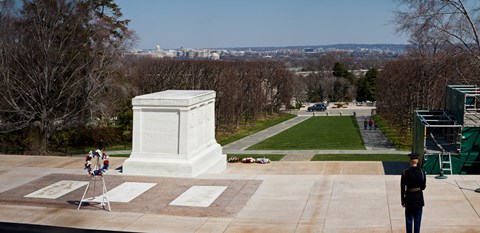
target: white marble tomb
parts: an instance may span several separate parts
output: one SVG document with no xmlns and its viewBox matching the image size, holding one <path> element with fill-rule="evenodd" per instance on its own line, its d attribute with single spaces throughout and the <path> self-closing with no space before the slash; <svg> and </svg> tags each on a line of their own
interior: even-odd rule
<svg viewBox="0 0 480 233">
<path fill-rule="evenodd" d="M 123 173 L 131 175 L 145 175 L 179 177 L 194 177 L 204 173 L 221 173 L 226 167 L 226 157 L 222 152 L 222 147 L 215 141 L 215 120 L 214 116 L 215 92 L 204 90 L 169 90 L 160 92 L 138 96 L 132 100 L 133 110 L 133 137 L 132 152 L 129 159 L 123 163 Z"/>
</svg>

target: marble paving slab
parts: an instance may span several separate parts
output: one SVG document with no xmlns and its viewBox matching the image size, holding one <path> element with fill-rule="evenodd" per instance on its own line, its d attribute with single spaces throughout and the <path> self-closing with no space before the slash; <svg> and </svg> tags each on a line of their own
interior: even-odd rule
<svg viewBox="0 0 480 233">
<path fill-rule="evenodd" d="M 127 203 L 131 201 L 143 193 L 147 191 L 156 185 L 156 183 L 151 183 L 131 182 L 125 182 L 107 192 L 107 197 L 110 202 L 118 202 Z M 88 198 L 83 201 L 90 202 L 102 202 L 102 197 L 101 195 L 94 198 Z"/>
<path fill-rule="evenodd" d="M 25 197 L 32 198 L 39 198 L 56 199 L 79 188 L 88 184 L 88 182 L 82 181 L 62 180 L 50 185 L 29 194 L 25 195 Z"/>
<path fill-rule="evenodd" d="M 209 207 L 227 188 L 227 186 L 193 186 L 183 193 L 168 205 L 186 206 L 197 207 Z"/>
</svg>

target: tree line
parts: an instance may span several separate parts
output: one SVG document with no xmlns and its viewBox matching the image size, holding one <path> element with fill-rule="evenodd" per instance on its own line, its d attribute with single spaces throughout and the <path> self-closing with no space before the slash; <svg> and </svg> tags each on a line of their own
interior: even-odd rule
<svg viewBox="0 0 480 233">
<path fill-rule="evenodd" d="M 299 99 L 304 99 L 310 102 L 319 102 L 323 101 L 334 102 L 365 101 L 376 101 L 375 91 L 376 85 L 376 80 L 379 73 L 378 68 L 381 64 L 372 62 L 361 64 L 368 68 L 365 75 L 353 74 L 351 70 L 360 68 L 356 63 L 349 59 L 343 58 L 336 52 L 320 56 L 315 59 L 310 59 L 303 63 L 298 64 L 306 70 L 311 72 L 307 77 L 297 77 L 295 84 L 295 96 Z"/>
<path fill-rule="evenodd" d="M 292 97 L 299 102 L 342 101 L 377 101 L 377 112 L 408 137 L 411 130 L 413 111 L 417 109 L 442 109 L 446 84 L 480 84 L 480 36 L 478 30 L 480 19 L 480 5 L 477 1 L 457 0 L 435 1 L 399 0 L 400 7 L 394 19 L 398 31 L 410 35 L 410 49 L 405 55 L 395 60 L 384 63 L 375 59 L 367 63 L 352 60 L 346 53 L 323 54 L 317 58 L 306 61 L 288 61 L 313 71 L 308 77 L 295 76 L 283 62 L 259 60 L 253 61 L 189 61 L 162 59 L 124 57 L 125 52 L 135 40 L 135 33 L 128 29 L 129 21 L 122 19 L 121 9 L 111 0 L 23 0 L 21 4 L 13 0 L 2 0 L 0 4 L 0 105 L 0 143 L 18 145 L 28 154 L 46 154 L 62 145 L 92 145 L 98 142 L 113 143 L 130 140 L 132 117 L 130 101 L 133 96 L 170 89 L 192 90 L 199 89 L 208 89 L 217 91 L 215 110 L 216 129 L 233 133 L 240 125 L 254 125 L 256 120 L 262 116 L 278 112 L 282 108 L 292 104 Z M 359 77 L 350 72 L 355 68 L 369 68 L 365 76 Z"/>
<path fill-rule="evenodd" d="M 479 73 L 480 69 L 480 38 L 478 33 L 480 14 L 479 10 L 480 4 L 476 1 L 454 0 L 439 1 L 431 0 L 424 1 L 408 0 L 402 0 L 398 2 L 401 7 L 396 11 L 394 21 L 397 26 L 397 30 L 410 35 L 410 47 L 408 52 L 402 57 L 394 61 L 388 62 L 383 68 L 377 81 L 377 111 L 403 135 L 407 141 L 411 140 L 413 112 L 418 109 L 434 109 L 441 110 L 444 106 L 445 86 L 451 84 L 480 84 Z"/>
<path fill-rule="evenodd" d="M 254 125 L 257 119 L 265 115 L 276 113 L 282 108 L 289 107 L 292 96 L 293 80 L 293 73 L 287 70 L 283 63 L 272 61 L 193 61 L 147 58 L 134 58 L 127 61 L 127 66 L 132 68 L 128 71 L 129 79 L 136 95 L 171 89 L 186 90 L 216 90 L 215 114 L 217 129 L 229 132 L 235 131 L 241 125 Z"/>
<path fill-rule="evenodd" d="M 292 74 L 283 63 L 272 61 L 187 61 L 147 58 L 131 58 L 123 56 L 136 36 L 128 28 L 128 20 L 122 19 L 122 13 L 113 0 L 24 0 L 20 6 L 13 0 L 0 1 L 0 109 L 0 140 L 1 144 L 18 145 L 26 154 L 48 154 L 63 146 L 93 146 L 98 143 L 113 144 L 131 140 L 132 120 L 131 100 L 134 96 L 171 89 L 192 90 L 215 90 L 217 94 L 215 107 L 217 130 L 233 132 L 242 124 L 253 125 L 258 118 L 278 112 L 281 107 L 288 107 L 292 96 Z"/>
<path fill-rule="evenodd" d="M 2 134 L 3 140 L 19 140 L 33 153 L 45 154 L 48 150 L 48 144 L 57 132 L 87 124 L 91 118 L 101 116 L 102 99 L 117 73 L 121 55 L 130 36 L 127 20 L 121 20 L 122 15 L 117 5 L 112 0 L 81 0 L 77 1 L 57 0 L 23 0 L 21 7 L 13 0 L 0 1 L 0 89 L 0 132 L 16 132 L 6 136 Z"/>
</svg>

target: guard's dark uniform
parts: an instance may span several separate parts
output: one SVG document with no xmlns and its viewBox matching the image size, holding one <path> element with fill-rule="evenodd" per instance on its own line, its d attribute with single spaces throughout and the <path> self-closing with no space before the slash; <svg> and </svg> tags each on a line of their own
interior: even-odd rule
<svg viewBox="0 0 480 233">
<path fill-rule="evenodd" d="M 406 169 L 402 172 L 401 183 L 401 190 L 402 204 L 406 207 L 420 207 L 424 206 L 423 190 L 426 188 L 426 181 L 425 174 L 423 170 L 417 167 L 411 167 Z"/>
<path fill-rule="evenodd" d="M 401 182 L 401 200 L 402 204 L 405 208 L 405 213 L 407 229 L 407 232 L 411 232 L 412 220 L 414 220 L 415 224 L 415 232 L 419 232 L 422 212 L 422 208 L 424 205 L 423 191 L 426 187 L 426 179 L 425 172 L 421 169 L 417 167 L 411 167 L 402 171 Z"/>
</svg>

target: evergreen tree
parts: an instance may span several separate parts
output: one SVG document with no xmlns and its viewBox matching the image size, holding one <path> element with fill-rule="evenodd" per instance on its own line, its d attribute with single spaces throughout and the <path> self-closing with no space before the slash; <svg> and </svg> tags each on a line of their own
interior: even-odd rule
<svg viewBox="0 0 480 233">
<path fill-rule="evenodd" d="M 358 81 L 357 90 L 357 96 L 356 100 L 359 101 L 376 101 L 376 82 L 378 75 L 378 70 L 375 68 L 370 68 L 365 75 L 366 76 Z"/>
<path fill-rule="evenodd" d="M 345 64 L 344 63 L 336 62 L 335 62 L 334 66 L 332 69 L 333 73 L 333 77 L 334 76 L 338 78 L 344 78 L 350 82 L 350 84 L 353 84 L 354 80 L 354 75 L 350 72 L 348 70 Z"/>
<path fill-rule="evenodd" d="M 308 86 L 307 95 L 308 101 L 311 102 L 320 102 L 324 100 L 325 99 L 324 92 L 323 88 L 321 84 L 317 85 L 319 86 L 314 86 L 312 85 Z"/>
<path fill-rule="evenodd" d="M 338 77 L 346 77 L 348 72 L 348 70 L 345 64 L 339 62 L 335 62 L 333 69 L 332 67 L 333 75 L 333 76 Z"/>
</svg>

